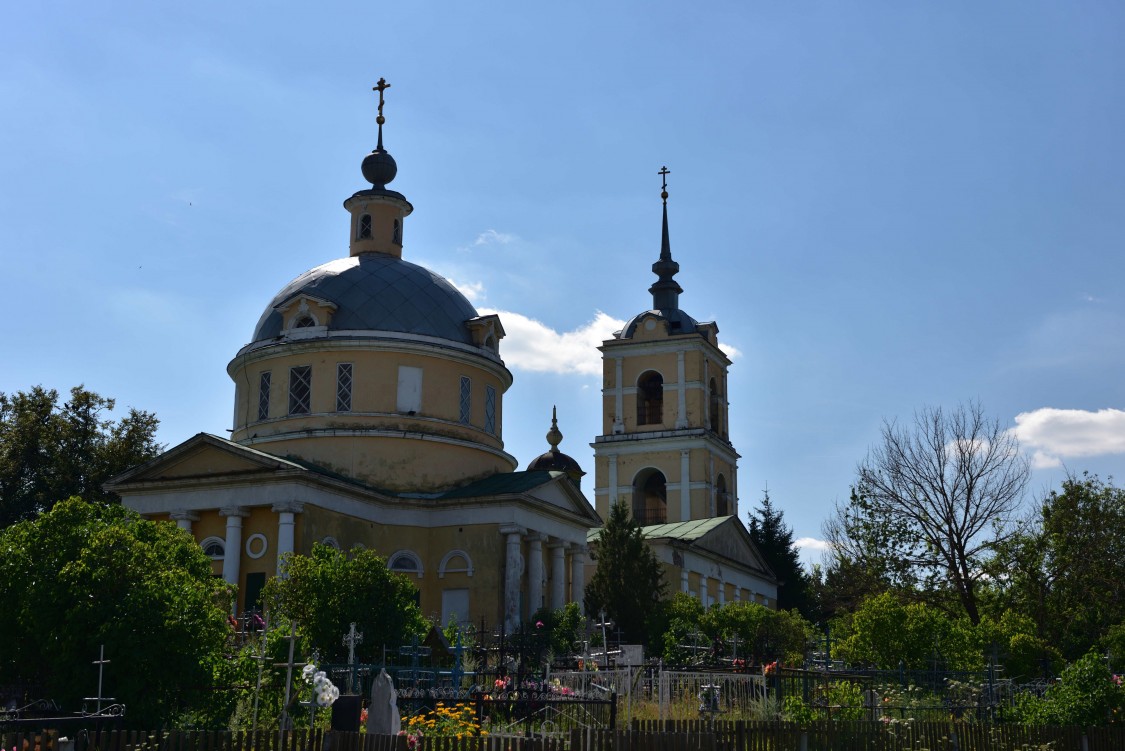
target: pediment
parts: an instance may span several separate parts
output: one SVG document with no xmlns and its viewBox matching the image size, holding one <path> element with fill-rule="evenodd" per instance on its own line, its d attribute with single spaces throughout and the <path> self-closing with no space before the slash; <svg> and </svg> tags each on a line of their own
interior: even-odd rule
<svg viewBox="0 0 1125 751">
<path fill-rule="evenodd" d="M 603 523 L 581 491 L 573 485 L 565 473 L 557 472 L 550 472 L 553 477 L 551 481 L 532 489 L 525 494 L 533 500 L 560 508 L 569 512 L 577 514 L 590 520 L 593 525 L 599 526 Z"/>
<path fill-rule="evenodd" d="M 154 482 L 201 478 L 221 479 L 227 477 L 255 474 L 264 475 L 284 470 L 300 469 L 298 465 L 211 435 L 201 433 L 149 461 L 110 480 L 106 487 L 111 487 L 143 482 Z"/>
<path fill-rule="evenodd" d="M 745 528 L 735 517 L 729 517 L 727 522 L 720 524 L 693 542 L 691 547 L 715 553 L 731 560 L 741 563 L 751 569 L 765 573 L 771 577 L 775 576 L 757 549 Z"/>
</svg>

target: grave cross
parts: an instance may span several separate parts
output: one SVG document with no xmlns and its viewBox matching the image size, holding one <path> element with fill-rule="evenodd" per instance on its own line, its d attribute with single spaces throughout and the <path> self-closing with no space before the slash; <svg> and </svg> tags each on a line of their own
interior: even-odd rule
<svg viewBox="0 0 1125 751">
<path fill-rule="evenodd" d="M 348 659 L 349 675 L 348 692 L 353 694 L 356 671 L 355 654 L 355 648 L 363 639 L 363 633 L 357 631 L 355 622 L 351 622 L 349 628 L 349 632 L 342 637 L 342 644 L 348 647 Z"/>
<path fill-rule="evenodd" d="M 102 702 L 107 701 L 112 702 L 116 700 L 112 697 L 103 697 L 102 693 L 103 689 L 103 675 L 104 665 L 112 661 L 104 659 L 104 643 L 99 648 L 99 659 L 91 663 L 98 666 L 98 688 L 96 697 L 86 697 L 85 701 L 96 701 L 96 714 L 100 714 L 102 709 Z"/>
<path fill-rule="evenodd" d="M 399 648 L 400 654 L 410 656 L 411 658 L 411 671 L 415 686 L 416 688 L 418 681 L 418 674 L 419 658 L 423 656 L 428 656 L 431 652 L 430 647 L 419 645 L 417 634 L 415 635 L 410 646 L 404 646 Z"/>
<path fill-rule="evenodd" d="M 595 627 L 601 628 L 602 633 L 604 664 L 605 669 L 609 670 L 609 647 L 607 639 L 607 628 L 613 628 L 613 622 L 607 619 L 604 610 L 601 613 L 601 622 L 596 624 Z"/>
</svg>

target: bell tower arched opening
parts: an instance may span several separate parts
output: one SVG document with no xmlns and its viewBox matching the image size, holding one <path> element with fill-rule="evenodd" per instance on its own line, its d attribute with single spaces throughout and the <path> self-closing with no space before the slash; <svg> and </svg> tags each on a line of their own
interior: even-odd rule
<svg viewBox="0 0 1125 751">
<path fill-rule="evenodd" d="M 660 373 L 651 370 L 643 373 L 638 380 L 637 391 L 637 425 L 646 425 L 661 424 L 663 420 L 663 379 Z"/>
<path fill-rule="evenodd" d="M 712 432 L 721 435 L 721 413 L 720 404 L 721 402 L 716 380 L 715 378 L 711 378 L 709 384 L 709 427 Z"/>
<path fill-rule="evenodd" d="M 717 478 L 715 486 L 716 488 L 716 516 L 720 517 L 730 515 L 730 499 L 725 478 L 721 473 Z"/>
<path fill-rule="evenodd" d="M 664 474 L 657 469 L 648 469 L 638 474 L 635 478 L 633 484 L 633 499 L 632 506 L 633 516 L 642 526 L 667 523 L 667 482 Z"/>
</svg>

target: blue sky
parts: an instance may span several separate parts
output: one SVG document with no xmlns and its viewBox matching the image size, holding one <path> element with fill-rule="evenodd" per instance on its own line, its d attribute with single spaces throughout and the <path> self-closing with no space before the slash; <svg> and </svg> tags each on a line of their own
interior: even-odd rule
<svg viewBox="0 0 1125 751">
<path fill-rule="evenodd" d="M 18 3 L 6 8 L 0 28 L 0 234 L 8 320 L 0 335 L 0 391 L 80 384 L 161 417 L 161 440 L 172 446 L 199 431 L 226 434 L 234 390 L 224 370 L 277 290 L 305 269 L 347 254 L 346 197 L 363 186 L 358 163 L 375 144 L 373 82 L 388 78 L 386 144 L 401 168 L 394 184 L 416 207 L 406 226 L 404 257 L 448 276 L 483 310 L 499 311 L 509 332 L 501 350 L 516 379 L 505 400 L 505 442 L 522 466 L 545 449 L 551 405 L 557 403 L 565 450 L 592 472 L 591 440 L 601 430 L 597 342 L 647 306 L 660 237 L 659 167 L 668 164 L 672 250 L 681 267 L 682 307 L 697 319 L 718 321 L 721 340 L 736 353 L 729 380 L 733 442 L 741 455 L 739 486 L 743 517 L 766 486 L 799 537 L 814 538 L 887 418 L 910 419 L 915 409 L 975 400 L 1017 433 L 1035 464 L 1029 499 L 1057 484 L 1065 468 L 1125 476 L 1125 299 L 1121 293 L 1125 228 L 1125 6 L 1113 2 L 881 3 L 366 3 L 201 3 Z"/>
</svg>

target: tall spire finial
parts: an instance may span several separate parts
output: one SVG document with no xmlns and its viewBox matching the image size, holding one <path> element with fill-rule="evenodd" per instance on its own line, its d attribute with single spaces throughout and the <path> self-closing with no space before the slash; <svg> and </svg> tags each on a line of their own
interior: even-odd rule
<svg viewBox="0 0 1125 751">
<path fill-rule="evenodd" d="M 551 427 L 546 437 L 550 446 L 550 450 L 553 454 L 558 452 L 558 446 L 561 442 L 563 436 L 559 430 L 557 424 L 557 408 L 553 404 L 552 411 L 552 420 Z"/>
<path fill-rule="evenodd" d="M 383 114 L 384 100 L 384 91 L 391 86 L 385 80 L 382 76 L 378 81 L 376 86 L 371 90 L 379 92 L 378 114 L 376 119 L 378 126 L 378 141 L 377 150 L 383 151 L 382 132 L 382 127 L 385 122 Z"/>
<path fill-rule="evenodd" d="M 661 249 L 659 259 L 652 267 L 653 272 L 658 275 L 658 280 L 649 290 L 653 295 L 653 308 L 657 310 L 672 310 L 678 308 L 678 295 L 683 291 L 673 277 L 679 270 L 678 264 L 672 259 L 669 236 L 667 202 L 668 195 L 667 188 L 667 176 L 671 173 L 665 165 L 658 173 L 662 179 L 662 189 L 661 196 L 663 205 Z"/>
</svg>

